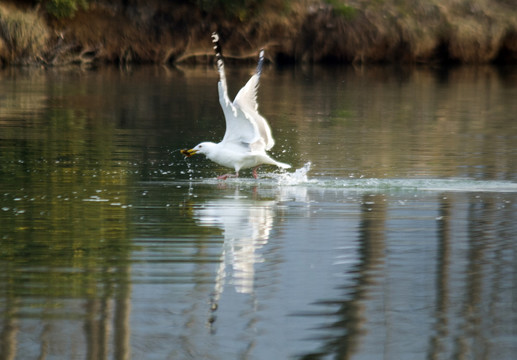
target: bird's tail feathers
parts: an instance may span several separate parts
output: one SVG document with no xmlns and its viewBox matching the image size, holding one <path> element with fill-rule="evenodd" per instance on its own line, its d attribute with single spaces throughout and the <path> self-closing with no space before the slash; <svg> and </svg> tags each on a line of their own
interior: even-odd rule
<svg viewBox="0 0 517 360">
<path fill-rule="evenodd" d="M 275 165 L 281 168 L 286 169 L 291 168 L 291 165 L 284 163 L 276 161 L 275 160 Z"/>
<path fill-rule="evenodd" d="M 264 154 L 266 156 L 262 156 L 260 160 L 263 164 L 267 164 L 272 165 L 285 169 L 291 168 L 291 165 L 277 161 L 269 156 L 270 155 Z"/>
</svg>

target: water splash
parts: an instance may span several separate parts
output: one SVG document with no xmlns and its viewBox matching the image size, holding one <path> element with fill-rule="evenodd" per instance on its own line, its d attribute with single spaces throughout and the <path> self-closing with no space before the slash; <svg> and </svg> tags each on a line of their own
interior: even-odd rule
<svg viewBox="0 0 517 360">
<path fill-rule="evenodd" d="M 312 163 L 310 162 L 305 163 L 303 167 L 296 169 L 294 173 L 283 172 L 285 173 L 276 174 L 275 178 L 279 186 L 280 185 L 285 185 L 289 186 L 296 185 L 305 184 L 310 182 L 307 175 L 311 168 Z"/>
<path fill-rule="evenodd" d="M 190 183 L 193 179 L 193 175 L 194 171 L 192 167 L 192 164 L 190 162 L 185 159 L 185 163 L 187 164 L 187 169 L 188 167 L 187 173 L 189 177 L 189 178 Z"/>
<path fill-rule="evenodd" d="M 436 179 L 413 179 L 389 178 L 385 179 L 379 178 L 361 178 L 357 179 L 343 178 L 308 178 L 308 172 L 310 171 L 312 163 L 308 161 L 304 166 L 296 170 L 292 173 L 285 172 L 276 174 L 270 174 L 278 186 L 298 186 L 316 188 L 324 188 L 343 189 L 348 191 L 371 192 L 391 192 L 396 191 L 401 192 L 414 191 L 423 192 L 486 192 L 517 193 L 517 183 L 511 181 L 495 180 L 480 180 L 460 178 Z"/>
<path fill-rule="evenodd" d="M 308 174 L 313 164 L 309 161 L 293 172 L 285 172 L 263 173 L 256 179 L 246 177 L 232 178 L 222 181 L 215 178 L 202 178 L 194 179 L 191 164 L 187 162 L 189 178 L 189 193 L 192 193 L 194 185 L 199 182 L 206 184 L 222 185 L 220 184 L 252 186 L 260 185 L 264 187 L 270 186 L 275 187 L 280 186 L 327 189 L 341 189 L 351 192 L 467 192 L 473 193 L 480 192 L 517 193 L 517 182 L 498 180 L 478 180 L 466 178 L 448 178 L 444 179 L 434 178 L 344 178 L 315 177 L 309 178 Z"/>
</svg>

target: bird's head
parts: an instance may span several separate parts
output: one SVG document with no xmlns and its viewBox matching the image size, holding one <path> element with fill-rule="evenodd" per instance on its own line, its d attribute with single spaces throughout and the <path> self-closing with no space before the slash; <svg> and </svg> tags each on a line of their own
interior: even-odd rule
<svg viewBox="0 0 517 360">
<path fill-rule="evenodd" d="M 181 153 L 187 157 L 189 157 L 196 154 L 202 154 L 206 155 L 210 153 L 215 146 L 217 144 L 210 142 L 202 142 L 193 148 L 188 150 L 186 149 L 181 150 Z"/>
</svg>

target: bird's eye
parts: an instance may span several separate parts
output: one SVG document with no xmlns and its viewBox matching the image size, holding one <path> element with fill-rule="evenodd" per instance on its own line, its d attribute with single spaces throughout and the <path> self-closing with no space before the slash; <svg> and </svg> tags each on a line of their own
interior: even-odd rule
<svg viewBox="0 0 517 360">
<path fill-rule="evenodd" d="M 199 147 L 200 148 L 202 148 L 201 144 Z"/>
</svg>

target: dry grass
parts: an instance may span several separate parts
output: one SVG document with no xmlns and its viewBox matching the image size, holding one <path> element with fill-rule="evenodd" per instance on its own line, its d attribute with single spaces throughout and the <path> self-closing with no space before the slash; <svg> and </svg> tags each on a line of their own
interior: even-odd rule
<svg viewBox="0 0 517 360">
<path fill-rule="evenodd" d="M 309 15 L 305 25 L 305 37 L 302 41 L 306 47 L 300 56 L 315 61 L 329 59 L 366 62 L 393 61 L 412 62 L 447 61 L 466 63 L 484 63 L 507 59 L 516 59 L 517 3 L 504 0 L 382 0 L 376 1 L 350 0 L 345 3 L 356 9 L 354 18 L 340 16 L 333 10 L 334 5 L 319 8 L 315 13 Z M 332 0 L 333 5 L 337 2 L 342 0 Z"/>
<path fill-rule="evenodd" d="M 7 63 L 14 63 L 21 64 L 34 62 L 37 57 L 41 54 L 49 37 L 49 30 L 43 19 L 34 11 L 24 11 L 2 5 L 0 5 L 0 61 Z"/>
<path fill-rule="evenodd" d="M 83 51 L 88 50 L 94 51 L 97 60 L 101 61 L 119 63 L 162 63 L 183 53 L 193 35 L 193 29 L 189 27 L 188 22 L 195 23 L 194 18 L 200 19 L 200 14 L 189 12 L 180 6 L 175 7 L 174 11 L 157 8 L 150 14 L 143 16 L 132 15 L 114 11 L 107 7 L 97 6 L 90 6 L 90 10 L 78 12 L 74 18 L 61 20 L 54 26 L 65 34 L 65 41 L 74 44 L 76 49 Z"/>
<path fill-rule="evenodd" d="M 486 63 L 502 61 L 517 62 L 517 3 L 513 0 L 266 0 L 253 2 L 256 6 L 247 13 L 241 11 L 229 17 L 220 11 L 207 12 L 196 6 L 196 1 L 179 2 L 151 0 L 137 8 L 130 6 L 125 9 L 108 1 L 97 0 L 86 10 L 79 11 L 73 18 L 50 21 L 48 28 L 36 12 L 24 12 L 0 6 L 0 58 L 5 62 L 28 62 L 42 54 L 43 61 L 51 65 L 69 62 L 98 61 L 119 63 L 140 62 L 162 63 L 167 62 L 212 61 L 210 33 L 217 30 L 222 36 L 227 57 L 235 59 L 255 58 L 258 48 L 264 48 L 271 60 L 299 62 L 395 62 L 414 63 L 439 61 L 465 63 Z M 61 37 L 59 41 L 48 41 L 49 27 Z"/>
<path fill-rule="evenodd" d="M 398 62 L 411 63 L 434 62 L 483 63 L 517 60 L 517 3 L 508 0 L 308 0 L 290 1 L 290 7 L 279 12 L 278 7 L 264 11 L 248 21 L 240 24 L 213 19 L 227 44 L 226 48 L 232 49 L 232 55 L 243 55 L 265 46 L 270 55 L 278 60 L 298 62 Z M 198 33 L 196 37 L 210 54 L 210 47 L 206 45 L 206 32 L 200 38 Z M 196 53 L 202 53 L 197 45 Z M 188 58 L 188 50 L 182 58 Z"/>
</svg>

